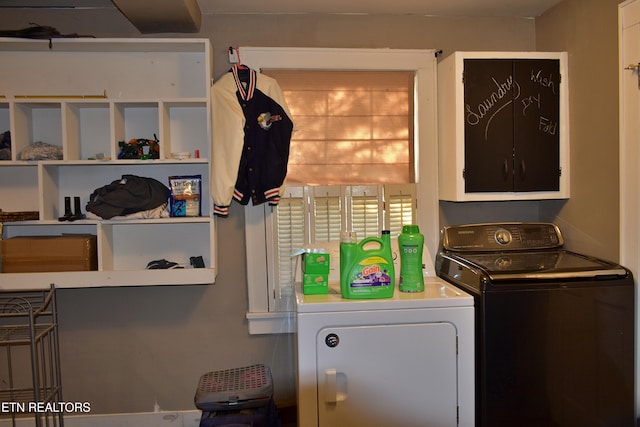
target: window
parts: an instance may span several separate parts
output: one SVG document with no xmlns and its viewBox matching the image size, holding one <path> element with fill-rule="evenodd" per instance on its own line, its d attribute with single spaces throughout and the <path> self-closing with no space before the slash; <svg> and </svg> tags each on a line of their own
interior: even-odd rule
<svg viewBox="0 0 640 427">
<path fill-rule="evenodd" d="M 288 185 L 287 192 L 276 212 L 267 206 L 258 207 L 248 206 L 246 212 L 247 260 L 248 272 L 250 333 L 293 332 L 292 300 L 280 297 L 283 293 L 283 283 L 289 282 L 297 267 L 285 258 L 296 245 L 324 242 L 339 242 L 339 231 L 341 227 L 355 228 L 361 236 L 377 235 L 381 229 L 397 227 L 409 217 L 420 226 L 427 241 L 428 252 L 435 253 L 438 231 L 436 122 L 435 111 L 435 56 L 432 50 L 267 48 L 240 48 L 244 63 L 254 69 L 379 71 L 384 70 L 399 71 L 406 76 L 411 75 L 414 91 L 409 114 L 413 124 L 406 126 L 405 136 L 409 157 L 405 165 L 399 165 L 405 172 L 405 178 L 391 180 L 405 182 L 407 177 L 415 179 L 415 186 L 381 183 L 370 185 L 295 187 Z M 277 247 L 272 244 L 280 238 Z"/>
</svg>

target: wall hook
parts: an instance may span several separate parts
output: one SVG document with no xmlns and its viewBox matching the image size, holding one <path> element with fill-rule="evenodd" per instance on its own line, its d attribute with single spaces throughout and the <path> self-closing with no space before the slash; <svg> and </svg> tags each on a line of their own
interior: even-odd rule
<svg viewBox="0 0 640 427">
<path fill-rule="evenodd" d="M 231 46 L 228 49 L 229 63 L 232 64 L 237 64 L 240 62 L 239 59 L 239 53 L 238 49 Z"/>
</svg>

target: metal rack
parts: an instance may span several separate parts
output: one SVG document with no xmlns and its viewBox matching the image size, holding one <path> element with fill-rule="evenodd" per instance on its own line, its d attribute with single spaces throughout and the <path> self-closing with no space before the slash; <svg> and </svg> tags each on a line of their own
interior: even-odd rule
<svg viewBox="0 0 640 427">
<path fill-rule="evenodd" d="M 63 412 L 61 408 L 62 397 L 59 355 L 58 328 L 54 284 L 49 289 L 25 291 L 0 292 L 0 401 L 5 405 L 0 413 L 0 417 L 11 417 L 13 427 L 19 418 L 35 416 L 35 426 L 63 426 Z"/>
</svg>

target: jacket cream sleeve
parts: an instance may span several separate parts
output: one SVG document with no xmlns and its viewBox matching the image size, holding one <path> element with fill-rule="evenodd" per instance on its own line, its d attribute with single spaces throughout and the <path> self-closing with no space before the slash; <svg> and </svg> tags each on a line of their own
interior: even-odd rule
<svg viewBox="0 0 640 427">
<path fill-rule="evenodd" d="M 212 87 L 211 91 L 212 117 L 212 124 L 211 177 L 210 189 L 214 204 L 214 211 L 225 216 L 228 212 L 228 208 L 232 199 L 243 147 L 245 118 L 236 96 L 236 86 L 231 73 L 226 73 Z"/>
</svg>

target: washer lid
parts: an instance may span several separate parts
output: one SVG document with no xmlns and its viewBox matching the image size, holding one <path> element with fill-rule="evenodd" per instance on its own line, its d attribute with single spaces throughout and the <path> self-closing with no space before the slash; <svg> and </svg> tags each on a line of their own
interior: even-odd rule
<svg viewBox="0 0 640 427">
<path fill-rule="evenodd" d="M 510 280 L 543 280 L 589 278 L 595 278 L 603 276 L 625 276 L 629 273 L 620 265 L 592 257 L 563 250 L 554 250 L 552 251 L 531 251 L 488 253 L 470 253 L 452 256 L 464 263 L 481 270 L 494 282 Z"/>
</svg>

